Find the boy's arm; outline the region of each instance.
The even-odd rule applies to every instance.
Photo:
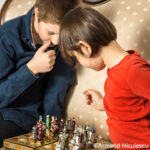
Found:
[[[75,72],[71,67],[66,64],[59,54],[57,57],[55,65],[52,71],[47,74],[48,79],[47,82],[47,88],[45,92],[44,100],[43,104],[45,115],[57,116],[60,120],[64,106],[64,100],[67,93],[70,87],[74,84]]]
[[[128,83],[130,88],[131,88],[132,92],[136,94],[138,96],[143,97],[150,100],[150,65],[148,64],[144,61],[140,61],[136,63],[135,64],[130,66],[128,71],[127,78]]]
[[[15,70],[15,63],[14,58],[12,58],[14,54],[13,53],[14,51],[12,47],[7,42],[7,41],[2,38],[0,38],[0,76],[0,108],[4,107],[11,103],[12,102],[26,89],[33,83],[36,79],[29,70],[26,65],[21,66],[16,72]]]

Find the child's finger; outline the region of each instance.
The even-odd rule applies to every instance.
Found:
[[[93,89],[88,89],[83,92],[84,95],[88,94],[92,94],[90,93],[93,92]]]
[[[95,103],[91,103],[91,106],[100,111],[100,107]]]
[[[39,48],[38,51],[44,53],[49,46],[50,44],[50,42],[47,42]]]
[[[86,95],[86,99],[91,102],[93,101],[91,95]]]
[[[90,101],[86,101],[86,104],[89,105],[92,103]]]
[[[86,89],[83,93],[85,96],[87,94],[87,90]]]

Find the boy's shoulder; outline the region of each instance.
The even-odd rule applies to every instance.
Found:
[[[3,24],[0,28],[0,32],[2,35],[5,34],[9,34],[9,36],[13,35],[14,36],[17,34],[21,34],[21,32],[27,32],[23,30],[29,30],[31,21],[33,8],[31,8],[28,12],[27,14],[20,16],[10,20]]]
[[[0,28],[0,33],[3,34],[17,32],[15,31],[22,27],[22,24],[23,16],[20,17],[18,17],[8,21],[3,24]]]

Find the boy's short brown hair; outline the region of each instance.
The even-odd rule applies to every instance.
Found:
[[[85,7],[78,7],[74,9],[73,9],[65,15],[62,21],[60,26],[60,30],[59,43],[62,56],[69,64],[73,64],[74,63],[72,58],[67,54],[67,51],[76,50],[81,52],[78,43],[81,40],[86,42],[91,46],[92,50],[92,54],[91,56],[97,53],[100,47],[105,46],[107,46],[112,40],[116,40],[117,36],[116,30],[113,24],[97,11],[91,8]]]
[[[49,22],[55,24],[60,24],[60,22],[65,14],[71,9],[75,8],[78,5],[79,1],[77,0],[36,0],[35,7],[36,7],[40,10],[39,11],[38,17],[39,21],[43,21],[47,23]]]

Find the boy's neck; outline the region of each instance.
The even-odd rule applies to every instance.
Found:
[[[127,54],[128,56],[128,54],[125,50],[120,47],[120,45],[115,41],[111,41],[109,45],[101,48],[101,53],[102,51],[101,55],[103,59],[104,63],[105,64],[107,68],[111,68],[118,64]]]

